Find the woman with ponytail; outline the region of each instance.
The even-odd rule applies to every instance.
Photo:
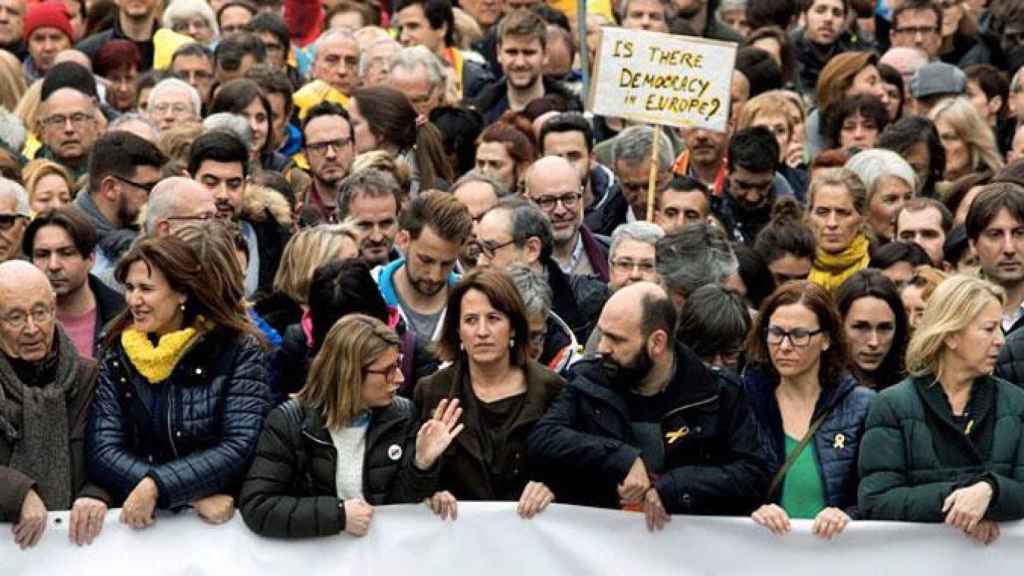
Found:
[[[442,188],[454,179],[451,167],[447,162],[440,133],[425,117],[417,113],[405,94],[392,88],[378,86],[358,89],[353,94],[348,109],[355,134],[355,143],[357,154],[375,150],[384,150],[402,158],[409,164],[412,173],[411,196],[415,197],[419,191],[434,188]]]

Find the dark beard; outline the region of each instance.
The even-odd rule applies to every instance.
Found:
[[[601,370],[610,384],[617,388],[632,389],[638,386],[653,368],[653,361],[644,347],[626,364],[621,364],[608,356],[601,359]]]

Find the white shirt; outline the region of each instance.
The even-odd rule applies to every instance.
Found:
[[[331,429],[330,434],[337,453],[336,481],[337,497],[341,500],[356,498],[363,499],[363,470],[366,434],[369,419],[359,418],[351,426],[340,429]]]

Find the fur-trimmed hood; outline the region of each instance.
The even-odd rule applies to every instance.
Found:
[[[290,228],[292,224],[292,215],[290,206],[286,198],[277,191],[265,186],[249,184],[242,199],[241,219],[253,222],[265,222],[269,214],[279,225]]]

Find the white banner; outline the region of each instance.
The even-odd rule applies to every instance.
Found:
[[[648,533],[641,514],[555,505],[531,521],[518,518],[511,503],[460,503],[458,521],[444,523],[422,506],[390,506],[377,509],[368,535],[362,539],[342,535],[298,541],[262,539],[249,531],[238,516],[224,526],[208,526],[191,514],[160,517],[154,526],[137,532],[116,522],[119,511],[110,511],[103,533],[92,546],[77,548],[68,542],[66,514],[52,514],[44,538],[35,549],[20,551],[14,544],[9,525],[0,525],[0,576],[70,575],[135,576],[324,575],[346,574],[400,576],[597,575],[728,575],[773,574],[822,576],[869,574],[987,576],[1024,573],[1024,524],[1003,524],[1001,538],[989,547],[976,544],[948,526],[854,521],[838,538],[828,543],[809,535],[809,521],[795,521],[793,534],[775,537],[746,518],[715,518],[676,516],[662,532]]]

